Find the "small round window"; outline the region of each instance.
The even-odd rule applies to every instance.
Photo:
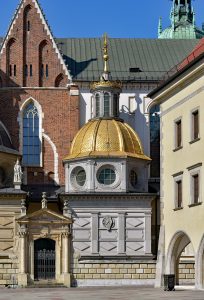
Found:
[[[138,180],[137,174],[135,170],[131,170],[130,175],[130,182],[132,186],[132,187],[136,188]]]
[[[84,169],[80,169],[76,174],[76,181],[79,186],[84,186],[84,185],[86,181],[86,173]]]
[[[110,168],[105,168],[101,170],[99,174],[98,179],[99,183],[106,185],[110,185],[114,183],[116,179],[116,174],[114,170]]]

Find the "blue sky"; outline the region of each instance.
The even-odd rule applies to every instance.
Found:
[[[158,19],[161,15],[163,19],[163,26],[165,27],[169,25],[169,13],[172,2],[169,0],[105,0],[101,1],[97,0],[39,0],[42,7],[54,34],[57,37],[101,37],[105,31],[111,37],[127,37],[150,38],[157,38],[157,33]],[[11,19],[20,0],[0,0],[0,35],[3,36],[6,32]],[[192,1],[196,12],[196,23],[200,28],[203,21],[204,23],[204,0],[197,0]]]

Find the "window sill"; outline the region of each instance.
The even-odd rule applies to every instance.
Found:
[[[174,149],[173,148],[173,152],[175,152],[183,148],[183,146],[180,146]]]
[[[198,206],[202,204],[202,202],[197,202],[199,203],[193,203],[187,206],[189,206],[189,209],[191,207]]]
[[[200,140],[200,138],[197,138],[189,142],[189,144],[192,144]]]
[[[173,209],[175,211],[182,210],[184,208],[182,207],[178,207]]]

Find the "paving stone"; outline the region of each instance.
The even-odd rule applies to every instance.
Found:
[[[8,289],[4,288],[0,289],[0,300],[40,300],[38,299],[47,300],[65,300],[69,299],[74,300],[107,300],[111,299],[124,300],[137,300],[135,299],[144,300],[159,300],[157,299],[166,300],[204,300],[204,291],[188,290],[185,286],[185,288],[180,287],[178,291],[177,287],[175,292],[166,292],[161,289],[156,289],[149,287],[138,287],[134,286],[124,287],[119,287],[99,287],[67,288],[45,288],[47,289],[42,288],[38,289],[39,288],[15,289]]]

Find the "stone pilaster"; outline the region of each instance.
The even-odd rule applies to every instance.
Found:
[[[20,244],[19,263],[19,268],[18,281],[18,285],[22,287],[26,287],[28,283],[27,265],[26,263],[27,245],[27,229],[25,225],[21,225],[18,235],[20,240]]]
[[[96,213],[92,213],[92,254],[98,254],[98,214]]]
[[[64,232],[62,233],[63,243],[63,263],[64,261],[63,268],[63,282],[66,287],[70,287],[71,285],[71,274],[69,273],[70,265],[70,250],[71,252],[70,243],[70,235],[69,228],[66,228]]]
[[[125,252],[125,213],[119,213],[118,216],[118,226],[119,224],[118,229],[118,254],[124,254]]]

